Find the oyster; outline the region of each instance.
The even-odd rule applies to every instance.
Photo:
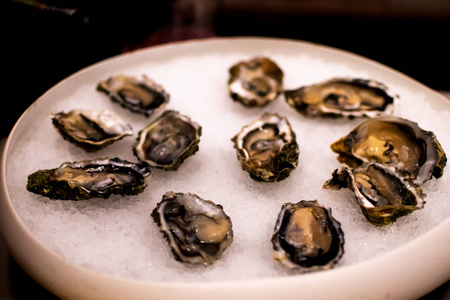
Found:
[[[117,116],[111,112],[106,110],[99,112],[87,110],[72,110],[67,113],[63,112],[56,113],[51,116],[53,124],[55,127],[63,137],[65,139],[89,152],[94,152],[104,148],[114,142],[133,134],[132,127],[123,121]]]
[[[283,78],[284,74],[277,64],[268,58],[264,57],[258,57],[247,61],[238,63],[232,66],[229,70],[230,77],[228,83],[228,88],[229,94],[234,101],[238,101],[244,105],[249,107],[260,106],[264,106],[276,99],[283,89]]]
[[[433,176],[437,178],[441,177],[447,160],[445,153],[433,132],[422,130],[417,123],[404,119],[396,117],[378,117],[364,122],[351,131],[347,136],[343,137],[331,145],[331,149],[339,155],[337,159],[342,163],[344,163],[353,168],[358,166],[365,162],[374,162],[388,166],[394,167],[398,173],[404,177],[412,179],[415,183],[420,184],[428,180]]]
[[[303,115],[311,117],[323,116],[342,117],[374,117],[383,114],[391,113],[393,108],[394,96],[389,94],[386,86],[379,82],[372,80],[345,78],[336,78],[324,82],[308,86],[304,86],[294,90],[288,90],[284,92],[287,103]]]
[[[401,177],[393,169],[377,164],[368,164],[361,167],[354,169],[344,166],[339,170],[335,170],[331,179],[324,184],[324,188],[337,189],[344,188],[348,188],[354,192],[357,201],[363,213],[370,222],[375,225],[386,225],[396,221],[397,218],[408,214],[418,209],[422,209],[425,203],[424,199],[424,195],[421,188],[410,180],[406,180]]]
[[[134,148],[134,154],[138,157],[140,161],[148,163],[150,166],[166,170],[177,170],[184,160],[198,151],[201,133],[201,126],[196,123],[191,121],[190,118],[175,111],[169,110],[163,113],[160,117],[139,132],[137,142]]]
[[[264,113],[262,117],[254,121],[249,126],[244,126],[240,132],[232,138],[234,146],[237,150],[237,157],[241,164],[242,168],[250,173],[251,178],[258,181],[272,182],[286,179],[289,175],[291,171],[297,167],[299,154],[299,148],[297,143],[295,134],[292,130],[287,118],[282,117],[275,113]]]
[[[163,233],[169,244],[175,259],[182,262],[194,264],[210,265],[215,261],[221,258],[223,251],[230,245],[233,240],[232,224],[230,219],[225,213],[222,206],[201,198],[197,194],[167,192],[152,213],[153,219]]]
[[[109,96],[111,100],[134,112],[143,114],[148,117],[155,113],[155,112],[163,109],[169,101],[169,94],[159,85],[145,75],[141,79],[131,76],[120,75],[111,77],[104,81],[99,82],[97,86],[97,90],[104,93]]]
[[[308,201],[303,200],[297,203],[285,203],[282,207],[277,220],[272,238],[274,254],[274,259],[291,269],[297,269],[304,272],[308,271],[323,270],[332,268],[340,259],[344,253],[344,234],[338,221],[332,217],[331,210],[319,205],[318,200]]]
[[[109,159],[105,158],[102,159],[86,160],[78,162],[66,162],[56,169],[52,169],[40,170],[28,176],[27,190],[34,193],[43,195],[52,199],[71,200],[80,200],[94,198],[108,198],[111,194],[130,195],[135,195],[141,193],[147,185],[147,181],[151,178],[151,172],[146,164],[137,164],[116,158]]]

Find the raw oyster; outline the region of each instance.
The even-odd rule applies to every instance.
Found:
[[[276,99],[283,89],[283,73],[276,63],[265,57],[258,57],[247,61],[238,63],[232,66],[229,70],[230,77],[228,83],[228,88],[229,94],[234,101],[238,101],[244,105],[249,107],[260,106],[258,107],[264,106]]]
[[[287,103],[303,115],[310,117],[324,116],[341,117],[373,117],[384,114],[391,113],[393,108],[394,96],[389,94],[386,86],[379,82],[372,80],[345,78],[336,78],[320,83],[301,87],[295,90],[288,90],[284,92]]]
[[[424,195],[421,188],[410,180],[399,177],[397,173],[391,168],[376,164],[367,164],[367,165],[354,169],[344,166],[339,170],[335,170],[331,179],[324,184],[324,188],[337,189],[344,188],[348,188],[354,192],[357,201],[360,206],[363,213],[370,222],[375,225],[386,225],[395,222],[397,218],[408,214],[417,209],[422,209],[425,203],[424,199]]]
[[[331,145],[331,149],[339,155],[337,159],[342,163],[344,163],[353,168],[358,166],[365,162],[374,162],[388,166],[394,167],[398,173],[404,177],[412,179],[416,184],[420,184],[428,180],[433,176],[437,178],[441,177],[447,160],[445,153],[433,132],[422,130],[417,123],[404,119],[396,117],[378,117],[364,122],[351,131],[347,136],[343,137]]]
[[[298,203],[285,203],[282,207],[277,220],[272,238],[274,254],[274,259],[279,261],[284,265],[292,269],[297,269],[304,272],[310,271],[330,269],[337,263],[344,253],[344,234],[338,221],[332,217],[331,210],[319,205],[318,200],[308,201],[303,200]]]
[[[111,100],[134,112],[143,114],[148,117],[155,113],[155,112],[163,109],[169,101],[169,94],[165,91],[163,87],[159,85],[145,75],[141,79],[131,76],[120,75],[111,77],[97,84],[97,90],[102,92],[109,96]]]
[[[102,159],[86,160],[78,162],[65,162],[59,168],[53,169],[40,170],[28,176],[27,190],[34,193],[43,195],[52,199],[71,200],[80,200],[94,198],[108,198],[111,194],[130,195],[136,195],[143,191],[151,177],[151,172],[146,164],[137,164],[116,158],[109,159],[105,158]]]
[[[177,170],[184,160],[198,151],[201,133],[201,126],[196,123],[191,121],[189,117],[182,115],[178,112],[171,110],[164,112],[161,116],[151,123],[145,128],[139,132],[137,143],[134,147],[134,154],[138,157],[140,161],[148,163],[150,166],[166,170]]]
[[[221,258],[223,251],[230,245],[233,240],[232,224],[230,219],[225,213],[222,206],[201,198],[197,194],[167,192],[152,213],[152,217],[163,233],[169,244],[175,259],[182,262],[194,264],[210,265],[215,261]]]
[[[123,121],[116,115],[109,111],[104,110],[100,112],[85,110],[72,110],[67,113],[61,112],[54,114],[51,116],[53,124],[55,127],[63,137],[65,139],[89,152],[94,152],[104,148],[114,142],[133,134],[132,127]]]
[[[299,154],[299,148],[297,143],[295,134],[292,130],[287,118],[282,117],[275,113],[264,113],[262,117],[254,121],[249,126],[244,126],[240,132],[232,138],[234,146],[237,150],[237,157],[241,164],[242,168],[250,173],[251,178],[258,181],[272,182],[286,179],[289,175],[291,171],[297,167]]]

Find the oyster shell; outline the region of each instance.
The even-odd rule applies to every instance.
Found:
[[[72,110],[67,113],[63,112],[52,114],[51,118],[54,126],[63,137],[65,139],[89,152],[94,152],[104,148],[116,141],[133,134],[132,127],[110,111],[104,110],[100,112],[87,110]]]
[[[283,78],[284,74],[277,64],[268,58],[264,57],[258,57],[247,61],[240,62],[232,66],[229,70],[229,74],[228,89],[230,97],[235,101],[237,101],[248,107],[260,106],[264,106],[276,99],[283,89]]]
[[[148,163],[152,167],[168,170],[177,170],[184,160],[198,151],[201,133],[201,126],[196,123],[191,121],[189,117],[182,115],[178,112],[171,110],[167,110],[162,115],[139,132],[137,142],[134,147],[134,154],[138,157],[140,161]]]
[[[353,170],[346,166],[333,172],[332,178],[324,184],[324,188],[335,189],[348,188],[354,192],[357,201],[363,213],[370,222],[375,225],[386,225],[395,222],[397,218],[408,214],[418,209],[422,209],[425,203],[424,199],[424,195],[421,188],[410,180],[406,180],[398,175],[393,169],[376,164],[368,164]]]
[[[271,240],[273,245],[274,255],[274,259],[291,269],[297,269],[304,272],[308,271],[323,270],[332,268],[340,259],[344,253],[344,234],[338,221],[332,217],[331,210],[319,205],[318,200],[308,201],[303,200],[297,203],[285,203],[280,212],[274,229],[274,233]]]
[[[182,262],[196,264],[209,265],[221,258],[223,251],[232,243],[233,239],[232,223],[230,219],[225,213],[222,206],[201,198],[197,194],[168,192],[163,196],[162,200],[152,212],[152,216],[155,222],[163,233],[169,244],[175,259]]]
[[[108,198],[111,194],[130,195],[135,195],[141,193],[147,185],[147,181],[151,179],[151,172],[147,165],[143,164],[137,164],[116,158],[109,159],[104,157],[103,159],[86,160],[78,162],[66,162],[56,169],[49,169],[37,171],[28,176],[27,190],[34,193],[43,195],[52,199],[71,200],[80,200],[94,198]]]
[[[131,76],[119,75],[117,76],[113,76],[104,81],[99,82],[97,86],[97,90],[104,93],[109,96],[111,100],[134,112],[142,114],[148,117],[155,113],[155,112],[163,109],[169,101],[169,95],[160,84],[159,85],[144,74],[141,79]]]
[[[391,113],[393,108],[394,96],[389,94],[386,86],[380,82],[372,80],[345,78],[336,78],[320,83],[301,87],[294,90],[288,90],[284,92],[287,103],[303,115],[310,117],[324,116],[341,117],[374,117],[379,115]]]
[[[282,117],[275,113],[264,113],[262,117],[254,121],[249,125],[243,127],[239,133],[232,138],[234,146],[237,150],[237,157],[240,162],[243,169],[249,172],[250,176],[255,180],[269,182],[280,181],[286,179],[289,175],[291,171],[297,167],[299,154],[299,148],[297,143],[295,134],[292,130],[287,118]]]
[[[353,168],[358,166],[365,162],[374,162],[395,168],[398,173],[404,177],[412,179],[415,183],[420,184],[428,180],[433,176],[437,178],[441,177],[447,160],[446,155],[434,133],[421,129],[417,123],[404,119],[390,116],[392,117],[380,117],[368,120],[364,122],[351,131],[347,136],[343,137],[331,145],[331,149],[339,155],[337,159],[342,163],[344,163]]]

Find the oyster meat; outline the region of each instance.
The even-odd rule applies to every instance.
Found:
[[[148,117],[158,111],[163,109],[169,101],[169,95],[160,84],[159,85],[144,74],[141,79],[131,76],[119,75],[111,77],[106,80],[99,82],[97,86],[97,90],[104,93],[109,96],[111,100],[134,112],[142,114]]]
[[[283,90],[283,78],[284,74],[277,64],[268,58],[264,57],[258,57],[247,61],[240,62],[232,66],[229,70],[229,74],[228,89],[230,97],[235,101],[237,101],[248,107],[260,106],[264,106],[276,99]]]
[[[301,87],[294,90],[287,90],[284,92],[287,103],[303,115],[310,117],[324,116],[339,117],[373,117],[385,114],[392,113],[393,105],[395,96],[390,95],[386,86],[380,82],[373,80],[346,78],[336,78],[320,83]]]
[[[66,162],[56,169],[52,169],[40,170],[28,176],[27,190],[34,193],[43,195],[52,199],[71,200],[80,200],[94,198],[108,198],[111,194],[130,195],[135,195],[141,193],[145,188],[151,177],[151,172],[149,168],[146,164],[137,164],[116,158],[109,159],[105,158],[102,159],[86,160],[78,162]]]
[[[61,112],[52,115],[51,118],[54,126],[63,137],[65,139],[89,152],[94,152],[104,148],[116,141],[133,134],[132,127],[110,111],[104,110],[100,112],[88,110],[72,110],[67,113]]]
[[[367,164],[352,170],[346,166],[334,171],[332,178],[324,184],[324,188],[334,189],[349,188],[355,195],[355,197],[363,213],[366,217],[368,221],[375,225],[386,225],[395,222],[397,218],[408,214],[418,209],[422,209],[425,203],[424,198],[425,197],[419,185],[414,184],[411,180],[402,178],[391,168],[376,164]]]
[[[365,162],[373,162],[392,167],[402,176],[413,180],[415,184],[420,184],[428,180],[433,176],[437,178],[441,177],[447,161],[445,152],[438,141],[434,133],[421,129],[417,123],[405,119],[389,116],[375,118],[365,121],[350,132],[347,136],[343,137],[331,145],[331,149],[339,155],[337,159],[341,162],[353,168],[358,166]]]
[[[198,151],[201,133],[201,126],[196,123],[191,121],[189,117],[172,110],[167,110],[160,117],[139,132],[137,142],[134,148],[134,154],[138,157],[140,161],[148,163],[152,167],[168,170],[177,170],[184,160],[190,156],[194,155]]]
[[[296,269],[303,272],[330,269],[338,262],[344,253],[344,234],[338,221],[332,217],[331,210],[319,205],[318,200],[308,201],[303,200],[297,203],[285,203],[282,207],[275,225],[272,241],[274,253],[274,259],[291,269]]]
[[[194,264],[209,265],[220,259],[224,250],[232,243],[233,239],[232,223],[230,219],[225,213],[222,206],[201,198],[197,194],[167,192],[152,213],[153,219],[163,233],[170,246],[175,259],[182,262]]]
[[[237,150],[237,157],[240,162],[243,169],[249,172],[250,176],[255,180],[269,182],[280,181],[286,179],[289,175],[291,171],[297,167],[299,154],[299,148],[297,143],[295,134],[292,130],[287,118],[282,117],[275,113],[264,113],[262,117],[254,121],[249,126],[244,126],[240,132],[232,138],[234,146]]]

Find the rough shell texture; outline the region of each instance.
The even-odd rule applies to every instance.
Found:
[[[354,169],[346,167],[334,171],[331,179],[324,184],[324,188],[337,189],[344,188],[348,188],[353,192],[358,203],[361,209],[368,221],[375,225],[386,225],[395,222],[397,218],[409,214],[415,210],[423,208],[425,203],[424,199],[425,197],[421,188],[410,180],[402,179],[393,169],[377,164],[370,164]]]
[[[299,154],[299,148],[296,141],[296,137],[287,119],[276,114],[265,113],[262,117],[243,127],[242,129],[232,140],[237,151],[237,157],[240,162],[243,169],[249,172],[250,176],[255,180],[269,182],[280,181],[286,179],[292,171],[297,167]]]
[[[166,106],[169,101],[169,95],[160,84],[159,85],[145,75],[143,75],[141,79],[131,76],[119,75],[117,76],[113,76],[105,80],[98,83],[97,90],[104,93],[109,96],[111,100],[134,112],[142,114],[148,117],[161,110]]]
[[[240,62],[232,66],[229,70],[229,74],[228,89],[230,97],[235,101],[237,101],[248,107],[262,107],[275,100],[283,90],[283,78],[284,74],[277,64],[268,58],[264,57],[259,57],[246,61]]]
[[[152,217],[163,233],[170,246],[175,259],[182,262],[194,264],[209,265],[220,259],[224,250],[229,247],[233,240],[232,224],[230,219],[225,213],[222,206],[201,198],[197,194],[167,192],[152,213]]]
[[[387,88],[383,83],[372,80],[348,78],[336,78],[320,83],[301,87],[297,89],[285,91],[285,98],[288,104],[305,116],[310,117],[346,117],[350,118],[359,117],[373,117],[392,113],[394,100],[396,97],[389,93]]]
[[[274,259],[279,261],[288,268],[299,270],[303,272],[330,269],[338,262],[344,253],[344,234],[340,227],[340,223],[332,217],[331,210],[319,205],[318,200],[310,201],[303,200],[298,203],[285,203],[282,207],[277,220],[272,238],[274,254]]]
[[[78,162],[65,162],[59,168],[53,169],[40,170],[28,176],[27,189],[31,192],[43,195],[52,199],[71,200],[80,200],[94,198],[108,198],[111,194],[130,195],[136,195],[143,191],[151,177],[151,172],[147,165],[143,164],[137,164],[116,158],[109,159],[104,157],[103,159],[86,160]]]
[[[198,151],[201,133],[201,125],[191,121],[189,117],[182,115],[175,111],[169,110],[164,112],[161,116],[151,123],[145,128],[139,132],[137,142],[133,149],[134,153],[140,161],[148,163],[152,167],[173,171],[177,170],[186,158],[193,155]]]
[[[111,112],[105,110],[100,112],[85,110],[72,110],[67,113],[61,112],[52,115],[51,118],[54,126],[63,137],[63,138],[80,147],[88,152],[94,152],[100,150],[117,141],[127,136],[131,136],[133,133],[131,125],[127,124],[116,115]]]
[[[446,154],[437,139],[433,132],[422,130],[417,123],[404,119],[396,117],[379,117],[365,121],[350,132],[347,136],[343,137],[331,145],[331,149],[335,152],[339,154],[338,159],[341,163],[344,163],[353,168],[358,166],[365,162],[374,162],[395,168],[398,173],[404,177],[412,179],[415,183],[420,184],[428,180],[433,176],[437,178],[441,177],[447,161]]]

